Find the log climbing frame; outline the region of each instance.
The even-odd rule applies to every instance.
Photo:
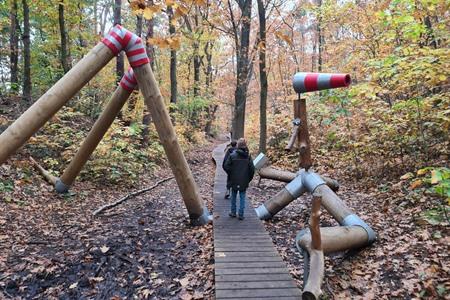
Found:
[[[112,59],[122,51],[126,53],[131,68],[121,81],[112,97],[75,156],[60,178],[51,179],[57,192],[67,192],[84,165],[101,140],[116,116],[134,89],[138,86],[142,93],[146,104],[152,116],[159,138],[164,149],[181,194],[192,224],[197,225],[202,225],[211,221],[209,213],[203,201],[178,141],[172,124],[157,83],[150,66],[150,61],[147,55],[144,44],[138,36],[117,24],[97,45],[30,107],[12,124],[0,135],[0,165],[4,162],[16,151],[57,112],[90,80]]]

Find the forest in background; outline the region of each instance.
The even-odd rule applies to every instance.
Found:
[[[450,65],[449,36],[449,3],[442,0],[344,1],[231,0],[225,1],[192,0],[188,1],[117,0],[61,1],[54,3],[46,1],[8,0],[0,3],[0,132],[10,124],[88,52],[114,24],[120,24],[142,37],[163,95],[170,111],[183,149],[191,149],[205,143],[207,137],[231,130],[239,136],[244,134],[250,141],[252,154],[264,150],[276,164],[293,169],[297,159],[296,154],[285,154],[283,150],[291,130],[292,102],[296,97],[291,85],[292,75],[299,71],[324,72],[346,72],[352,75],[351,88],[306,94],[311,129],[313,156],[316,167],[336,171],[347,180],[363,182],[366,186],[388,191],[398,184],[413,206],[425,195],[430,197],[423,211],[425,220],[434,224],[447,223],[450,197],[449,142],[450,117],[449,76]],[[112,93],[128,63],[122,56],[108,65],[15,156],[3,168],[0,180],[0,191],[5,202],[20,201],[20,190],[32,183],[34,175],[27,156],[32,156],[57,175],[65,168]],[[156,169],[164,163],[164,153],[141,96],[136,91],[81,174],[81,180],[93,180],[101,184],[135,184],[142,171]]]

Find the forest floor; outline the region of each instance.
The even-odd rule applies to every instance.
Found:
[[[194,227],[189,225],[185,209],[174,179],[161,184],[153,190],[133,198],[115,208],[108,210],[96,217],[91,216],[94,210],[134,191],[120,187],[94,185],[87,182],[76,182],[70,195],[57,196],[51,187],[35,173],[30,181],[16,177],[24,158],[17,155],[9,163],[0,166],[0,178],[14,178],[16,187],[10,196],[0,200],[0,299],[42,299],[123,299],[135,297],[142,299],[212,299],[214,295],[214,266],[212,226]],[[405,200],[401,185],[388,190],[366,184],[343,180],[338,195],[364,220],[378,233],[378,240],[371,246],[356,252],[338,254],[326,259],[326,268],[323,288],[326,299],[381,299],[444,298],[449,296],[449,226],[425,224],[417,218],[421,205]],[[302,196],[265,224],[275,244],[301,289],[302,283],[303,261],[294,244],[296,233],[307,226],[309,215],[309,197]],[[187,153],[187,159],[203,196],[211,210],[215,166],[211,160],[211,153],[217,142],[213,142]],[[255,178],[249,190],[248,196],[254,207],[268,199],[283,187],[282,183]],[[171,176],[170,168],[165,167],[152,176],[143,175],[138,190],[152,185],[161,179]],[[337,223],[323,211],[322,226],[333,226]],[[329,173],[331,177],[338,178],[338,173]]]
[[[110,203],[134,191],[119,187],[94,185],[87,182],[76,182],[70,194],[59,197],[53,190],[38,174],[34,174],[32,181],[20,183],[17,177],[14,192],[9,198],[0,200],[0,299],[130,299],[134,297],[141,299],[212,299],[214,291],[212,225],[192,227],[189,223],[186,211],[174,179],[161,184],[151,191],[130,199],[120,205],[94,217],[91,213],[105,204]],[[211,210],[215,168],[212,162],[211,155],[214,143],[188,153],[187,159],[202,194]],[[153,185],[161,179],[173,176],[170,169],[166,166],[152,176],[143,175],[137,190]],[[18,176],[18,170],[8,165],[19,166],[20,153],[7,164],[0,166],[0,177],[11,178]]]

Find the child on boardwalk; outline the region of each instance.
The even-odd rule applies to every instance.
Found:
[[[236,203],[237,193],[239,192],[240,199],[239,212],[239,220],[244,220],[244,214],[246,191],[250,182],[253,178],[255,169],[250,155],[245,138],[240,138],[237,143],[237,149],[229,155],[223,166],[229,177],[232,191],[231,198],[231,208],[230,217],[236,217]]]
[[[236,149],[237,142],[234,140],[232,140],[225,150],[225,153],[222,165],[222,167],[225,171],[225,169],[224,165],[231,153],[233,153]],[[224,198],[227,199],[230,197],[230,191],[231,187],[230,176],[227,175],[227,179],[226,192]]]

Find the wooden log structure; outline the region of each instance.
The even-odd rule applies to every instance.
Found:
[[[131,65],[140,90],[143,95],[147,107],[151,114],[158,134],[179,188],[181,195],[193,225],[200,225],[205,224],[211,221],[211,217],[208,210],[200,196],[198,188],[179,144],[172,124],[157,83],[150,66],[150,62],[141,39],[119,25],[116,25],[110,34],[101,41],[111,49],[114,54],[118,54],[122,48],[124,49]]]
[[[289,139],[288,143],[285,148],[285,151],[289,151],[288,152],[293,150],[295,142],[297,141],[300,128],[300,120],[299,118],[295,118],[293,121],[293,127],[290,139]]]
[[[319,193],[315,193],[313,196],[310,223],[311,246],[309,250],[309,271],[303,291],[302,298],[306,300],[314,300],[318,299],[322,293],[321,287],[324,276],[324,256],[321,243],[320,216],[321,197]]]
[[[178,141],[168,113],[165,107],[163,99],[152,71],[149,63],[134,68],[135,76],[138,82],[139,87],[144,97],[147,107],[151,114],[161,142],[169,161],[170,166],[175,177],[184,202],[189,214],[192,223],[201,225],[210,222],[210,215],[203,201],[200,196],[198,189]]]
[[[298,136],[300,157],[299,162],[299,168],[303,168],[308,171],[312,164],[311,151],[309,135],[308,126],[306,106],[306,99],[302,98],[299,93],[299,99],[294,101],[294,113],[295,113],[294,117],[300,119],[299,138]]]
[[[30,107],[13,123],[0,135],[0,164],[2,164],[15,152],[36,132],[70,99],[112,59],[115,55],[104,44],[100,42],[82,59]]]
[[[55,188],[58,193],[64,193],[68,191],[83,167],[106,133],[109,128],[120,111],[136,86],[138,82],[135,82],[134,75],[132,69],[129,69],[127,73],[124,76],[99,117],[95,123],[72,160],[59,179],[56,181]]]
[[[296,173],[283,170],[276,169],[272,167],[268,166],[269,167],[264,167],[258,170],[258,174],[259,174],[261,178],[274,180],[288,183],[292,181],[297,175]],[[338,181],[328,177],[320,175],[320,176],[325,182],[334,192],[338,191],[340,186],[338,182]]]

